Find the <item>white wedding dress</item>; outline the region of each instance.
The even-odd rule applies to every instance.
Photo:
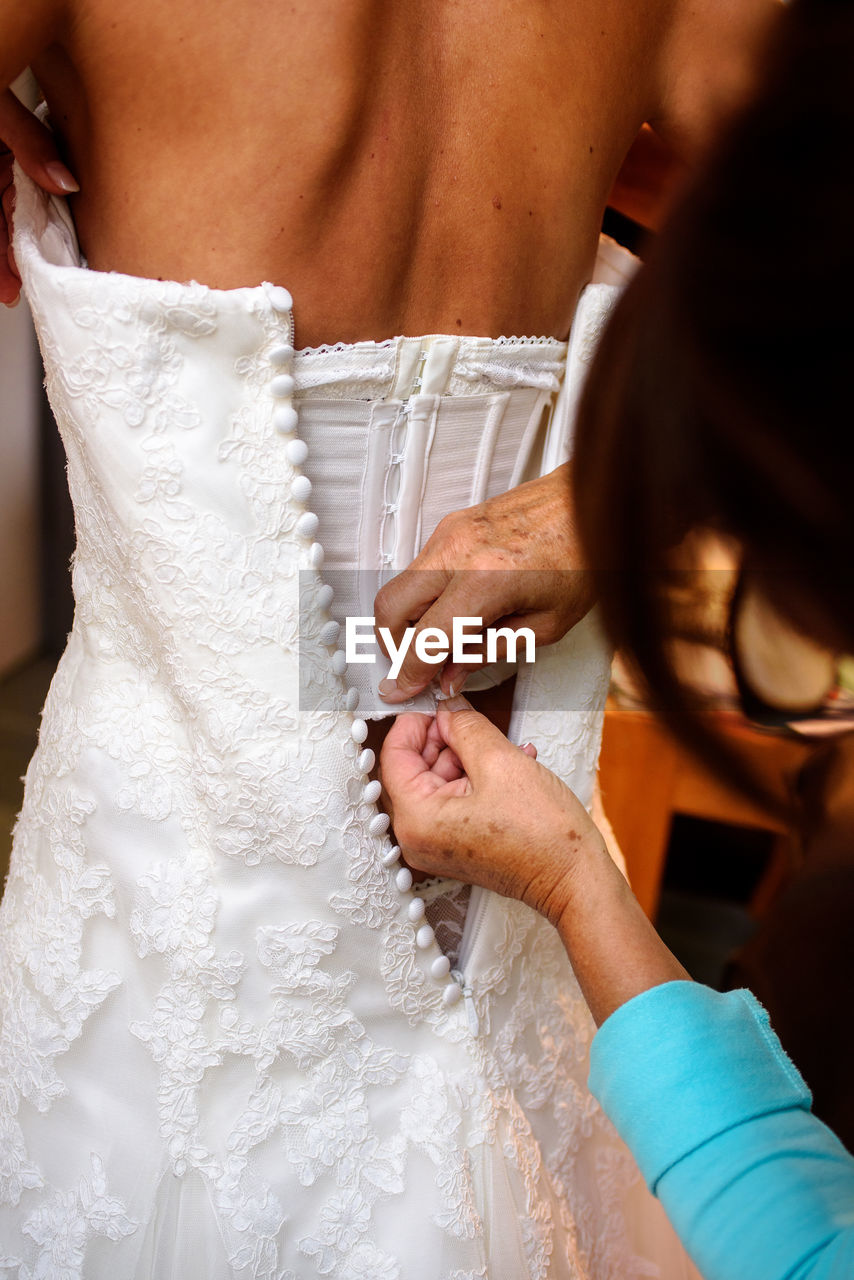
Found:
[[[585,1087],[592,1023],[554,929],[523,905],[475,890],[452,968],[391,845],[369,781],[363,717],[383,713],[372,692],[378,669],[345,669],[323,574],[337,574],[336,616],[366,612],[382,575],[409,562],[442,516],[562,461],[577,383],[616,288],[591,284],[582,299],[559,409],[552,409],[567,360],[566,344],[548,340],[406,339],[293,353],[290,295],[270,285],[226,291],[90,271],[80,261],[68,215],[18,174],[15,250],[43,349],[48,391],[65,444],[77,522],[74,627],[48,696],[0,917],[0,1275],[10,1280],[611,1280],[688,1275],[682,1252],[628,1155]],[[609,661],[591,617],[519,676],[511,734],[537,742],[541,760],[591,801]],[[439,920],[442,885],[428,892]]]

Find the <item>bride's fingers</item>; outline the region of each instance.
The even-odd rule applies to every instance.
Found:
[[[9,224],[5,218],[0,217],[0,304],[11,306],[16,305],[20,295],[20,279],[12,250],[9,232]]]
[[[50,130],[18,100],[11,90],[7,89],[0,94],[0,135],[26,173],[40,186],[59,196],[80,190],[77,181],[61,160],[54,137]]]
[[[536,761],[538,753],[536,746],[533,743],[529,742],[521,746],[522,752]]]

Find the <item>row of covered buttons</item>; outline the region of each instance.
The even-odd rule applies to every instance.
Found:
[[[295,384],[293,373],[294,348],[291,342],[276,344],[270,353],[271,364],[280,371],[274,375],[269,388],[277,402],[272,421],[277,431],[287,438],[286,457],[297,472],[307,461],[308,448],[305,442],[297,437],[298,414],[293,404]],[[319,519],[314,512],[306,510],[298,518],[296,528],[298,534],[310,542],[309,559],[311,566],[318,570],[322,567],[324,556],[322,545],[314,539],[319,526]],[[267,291],[273,310],[288,316],[289,324],[293,303],[291,294],[283,286],[271,286]],[[291,496],[302,505],[308,502],[312,489],[311,480],[304,474],[299,472],[291,483]]]
[[[423,898],[412,895],[408,904],[407,915],[412,924],[417,927],[416,945],[425,951],[435,943],[434,929],[424,920],[426,908]],[[413,883],[412,871],[407,867],[399,865],[400,853],[399,845],[390,845],[382,855],[382,863],[391,870],[397,867],[394,878],[397,890],[402,895],[411,895]],[[390,820],[388,813],[377,811],[368,822],[368,830],[372,836],[381,837],[388,831]],[[368,747],[359,752],[356,762],[357,773],[364,777],[370,773],[375,763],[375,753]],[[431,962],[431,973],[438,981],[447,978],[450,972],[450,962],[447,956],[440,954]],[[369,780],[364,786],[361,798],[366,804],[376,805],[381,793],[381,784],[376,780]],[[351,726],[351,737],[357,745],[362,745],[368,736],[367,721],[355,717]],[[444,1004],[451,1006],[460,999],[462,992],[458,983],[452,978],[447,984],[443,993]],[[358,704],[358,691],[351,687],[347,694],[347,710],[355,711]]]
[[[308,459],[308,445],[297,436],[298,414],[293,404],[294,382],[293,372],[294,348],[289,342],[276,345],[270,352],[270,361],[278,371],[272,379],[270,390],[277,403],[273,415],[275,429],[287,438],[286,456],[297,473],[291,484],[291,496],[302,505],[308,501],[312,490],[310,478],[299,470]],[[319,525],[318,516],[307,509],[298,517],[296,532],[309,542],[309,561],[314,570],[320,570],[324,560],[323,546],[315,538]],[[423,898],[412,895],[407,908],[408,918],[417,929],[416,944],[423,951],[435,943],[434,930],[424,919],[426,907]],[[448,979],[443,992],[443,1002],[448,1006],[456,1004],[462,995],[461,987],[455,979],[449,977],[451,965],[448,956],[440,954],[431,963],[431,973],[436,980]],[[382,862],[390,871],[397,866],[394,878],[397,890],[402,896],[411,895],[413,880],[411,869],[399,865],[400,848],[394,845],[388,847],[382,856]],[[271,304],[278,313],[290,315],[293,306],[291,294],[281,286],[271,286],[268,291]],[[373,837],[382,838],[387,832],[391,822],[388,814],[378,811],[368,821],[368,831]],[[320,630],[320,641],[332,649],[337,643],[341,628],[335,620],[329,618]],[[366,777],[375,765],[375,753],[368,747],[357,755],[356,770],[360,777]],[[381,795],[381,784],[375,780],[367,780],[360,796],[365,805],[375,806]],[[368,725],[362,718],[353,718],[350,730],[353,741],[361,747],[368,735]],[[344,650],[334,649],[331,662],[335,676],[343,678],[347,669]],[[333,597],[333,588],[325,582],[318,593],[318,605],[327,610]],[[359,702],[358,689],[348,688],[344,702],[349,713],[354,716]]]

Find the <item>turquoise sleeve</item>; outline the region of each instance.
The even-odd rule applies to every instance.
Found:
[[[661,1202],[705,1280],[854,1280],[854,1160],[830,1131],[810,1113],[810,1093],[771,1029],[766,1012],[747,990],[721,994],[693,982],[673,982],[650,989],[618,1009],[601,1027],[591,1049],[590,1087],[632,1151],[648,1184]]]

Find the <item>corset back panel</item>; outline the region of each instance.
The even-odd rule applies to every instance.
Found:
[[[19,175],[15,248],[42,347],[51,402],[67,451],[77,526],[74,627],[48,696],[0,914],[0,1264],[9,1276],[102,1280],[196,1277],[212,1280],[494,1280],[682,1276],[682,1257],[625,1150],[585,1088],[591,1022],[555,931],[522,905],[482,893],[470,909],[460,973],[451,975],[395,854],[365,776],[361,724],[336,647],[323,577],[340,574],[339,619],[359,601],[360,584],[409,562],[444,512],[502,490],[567,445],[552,433],[567,346],[549,340],[405,339],[293,354],[290,297],[274,285],[228,291],[92,272],[81,265],[67,215]],[[590,801],[609,662],[592,617],[541,656],[521,680],[511,732],[537,740],[543,758]],[[361,712],[377,711],[370,683],[357,689]]]

